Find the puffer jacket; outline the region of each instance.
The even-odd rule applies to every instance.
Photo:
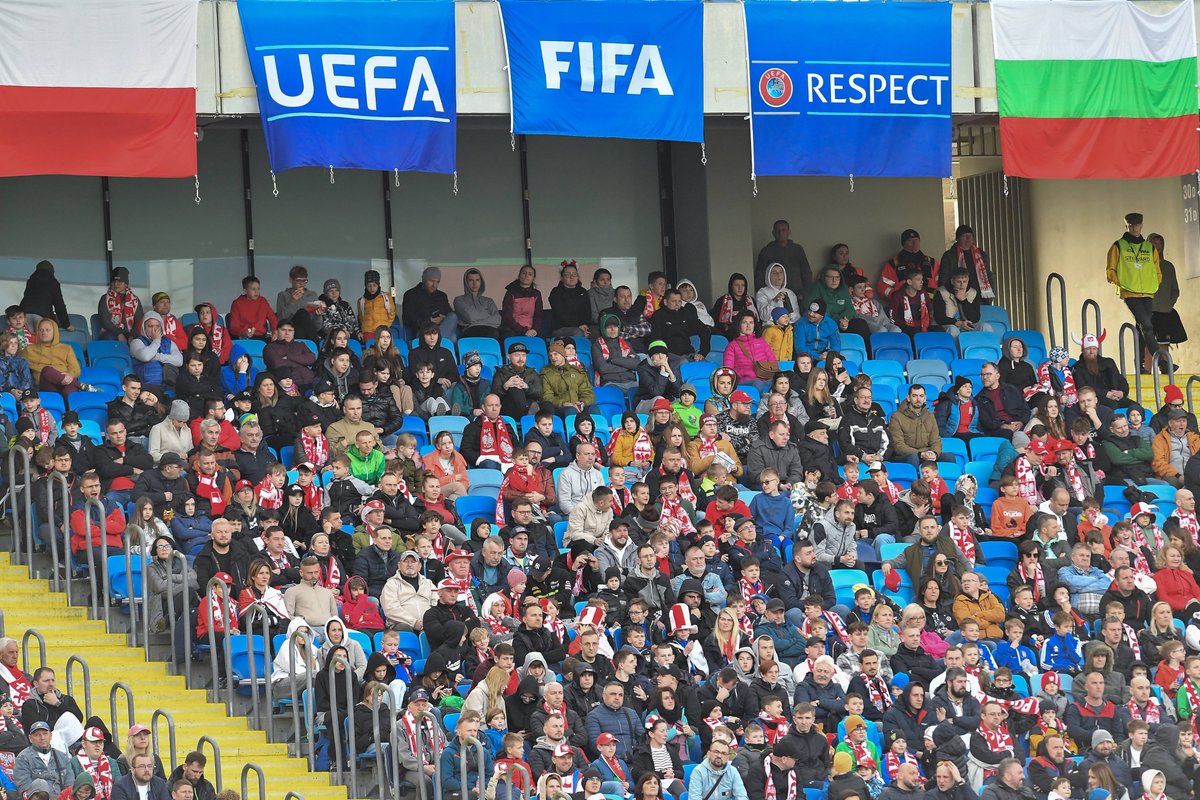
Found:
[[[543,313],[543,301],[541,293],[534,284],[527,288],[521,286],[519,278],[506,285],[506,292],[502,302],[502,325],[506,329],[523,333],[527,330],[540,330]]]
[[[952,393],[947,391],[940,395],[935,404],[935,415],[939,433],[943,436],[952,436],[957,433],[964,410],[969,407],[971,416],[967,428],[970,433],[979,433],[979,416],[973,400],[968,403],[961,403]]]
[[[573,288],[569,288],[561,283],[551,290],[548,298],[554,318],[553,328],[557,329],[589,325],[592,318],[590,298],[588,297],[587,290],[582,284],[578,284]]]
[[[364,295],[358,298],[357,309],[362,330],[374,332],[378,327],[391,327],[396,319],[396,305],[389,293],[382,290],[373,297],[369,298]]]
[[[1167,479],[1180,473],[1170,463],[1174,438],[1167,428],[1163,428],[1154,438],[1151,445],[1153,454],[1152,465],[1155,476],[1162,479]],[[1200,451],[1200,435],[1187,430],[1184,437],[1188,453],[1193,455]]]
[[[923,406],[915,412],[911,407],[906,399],[892,416],[889,427],[895,453],[901,457],[930,450],[940,456],[942,449],[941,437],[934,414]]]
[[[886,462],[892,451],[892,442],[883,416],[872,409],[865,413],[861,412],[851,404],[847,404],[838,432],[838,439],[843,455],[854,455],[860,459],[867,454],[879,455]]]
[[[742,335],[730,342],[726,348],[723,359],[724,366],[732,368],[736,373],[740,382],[758,380],[753,364],[755,360],[777,361],[773,350],[766,340],[756,335]]]
[[[587,406],[595,402],[595,394],[583,369],[566,364],[560,367],[546,365],[540,372],[542,383],[542,399],[557,406],[581,402]]]
[[[501,324],[501,317],[500,312],[493,299],[486,295],[486,283],[483,275],[478,269],[472,268],[465,271],[463,277],[463,294],[453,299],[453,308],[458,318],[460,327],[483,326],[498,328]],[[467,278],[473,274],[480,278],[480,289],[478,294],[473,294],[467,286]]]
[[[0,355],[0,391],[6,391],[14,389],[22,390],[35,388],[28,360],[18,353],[12,356]]]
[[[780,320],[785,323],[781,326],[776,324],[764,325],[762,337],[768,344],[777,359],[782,360],[792,360],[795,354],[794,333],[793,325],[786,324],[786,320]]]
[[[845,553],[857,553],[856,528],[853,520],[845,525],[839,524],[835,519],[831,509],[814,527],[815,550],[818,562],[830,566],[837,564],[840,557]]]
[[[605,359],[597,338],[591,345],[592,362],[599,377],[601,384],[618,383],[632,383],[636,381],[635,371],[641,362],[633,352],[628,356],[621,355],[621,348],[618,340],[604,337],[609,353],[609,358]]]
[[[47,320],[54,325],[53,336],[50,343],[42,343],[36,339],[25,348],[23,354],[28,362],[31,375],[35,381],[40,380],[40,374],[43,368],[50,367],[76,377],[80,374],[81,368],[73,348],[69,345],[63,344],[60,339],[60,330],[58,324],[52,320]]]

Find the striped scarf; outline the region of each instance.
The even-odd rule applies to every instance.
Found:
[[[109,313],[117,327],[127,334],[134,334],[135,320],[139,301],[136,295],[131,291],[119,293],[111,289],[106,292],[104,298],[105,308]]]
[[[985,299],[995,299],[995,293],[990,283],[986,264],[983,258],[983,254],[979,247],[974,247],[964,250],[960,245],[956,244],[955,249],[957,256],[957,266],[973,273],[977,279],[980,295]],[[965,263],[969,255],[970,264]]]
[[[894,704],[885,679],[879,675],[871,677],[862,672],[861,677],[868,691],[868,701],[881,712],[884,712]]]
[[[1125,705],[1130,714],[1132,719],[1144,721],[1149,724],[1158,724],[1161,720],[1161,712],[1155,698],[1151,697],[1148,701],[1144,711],[1137,706],[1136,702],[1132,699]]]
[[[1181,527],[1190,532],[1194,543],[1200,546],[1200,523],[1195,512],[1185,512],[1176,510],[1175,515],[1179,522]]]
[[[967,560],[971,565],[975,564],[976,555],[975,542],[970,528],[961,528],[952,522],[948,525],[951,538]]]
[[[894,777],[902,764],[912,764],[920,768],[918,761],[912,753],[907,751],[901,754],[897,754],[893,752],[889,751],[885,757],[888,775]]]
[[[757,594],[765,594],[765,586],[761,580],[752,583],[743,577],[739,581],[740,594],[749,608],[753,596]]]
[[[97,800],[107,800],[112,796],[113,778],[110,760],[107,756],[102,754],[97,761],[93,762],[81,749],[75,756],[82,770],[90,775],[95,785]]]
[[[32,686],[20,670],[10,670],[6,665],[0,664],[0,680],[4,681],[8,688],[8,693],[16,712],[20,712],[24,702],[32,696]]]
[[[1024,499],[1032,505],[1037,506],[1043,501],[1038,491],[1034,468],[1026,456],[1019,456],[1014,462],[1014,470],[1018,486],[1018,496]]]

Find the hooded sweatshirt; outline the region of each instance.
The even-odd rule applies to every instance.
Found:
[[[699,294],[694,283],[689,279],[686,278],[679,281],[675,288],[680,289],[686,284],[691,287],[696,296],[696,300],[687,301],[689,305],[693,306],[696,310],[699,320],[704,324],[713,328],[714,321],[703,302],[699,300]]]
[[[786,272],[783,266],[779,264],[773,264],[768,267],[767,274],[767,284],[756,292],[756,302],[759,318],[765,320],[772,319],[772,313],[775,308],[783,308],[789,312],[789,322],[794,323],[801,318],[798,299],[793,291],[787,288],[787,279]],[[785,295],[781,300],[776,298],[781,292]]]
[[[803,301],[805,307],[818,298],[826,303],[826,315],[835,321],[843,319],[854,319],[855,315],[848,288],[844,279],[839,284],[836,289],[829,289],[824,280],[824,271],[821,277],[814,282],[806,294]],[[835,265],[828,265],[825,270],[838,269]]]
[[[478,269],[470,268],[463,274],[463,293],[453,300],[453,308],[458,317],[460,327],[481,326],[499,328],[501,321],[500,312],[493,299],[486,295],[486,283],[483,275]],[[473,294],[468,287],[468,277],[473,274],[480,278],[480,288],[478,294]]]
[[[59,325],[52,320],[48,320],[53,326],[53,336],[50,343],[42,343],[36,337],[25,349],[22,354],[28,362],[34,381],[39,380],[42,369],[48,367],[78,377],[81,370],[74,348],[61,342]]]
[[[502,307],[502,326],[508,330],[517,331],[522,334],[527,330],[540,330],[542,320],[543,308],[542,296],[535,283],[523,288],[518,278],[507,285]]]
[[[593,284],[587,291],[591,312],[590,321],[595,324],[599,319],[601,312],[613,306],[615,302],[615,288],[611,286],[607,287],[600,287]]]

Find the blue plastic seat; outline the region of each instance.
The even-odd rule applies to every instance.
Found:
[[[1010,331],[1009,338],[1019,338],[1025,343],[1028,353],[1027,359],[1036,366],[1047,360],[1048,350],[1044,335],[1040,331],[1023,329]]]
[[[547,345],[545,340],[537,337],[523,336],[509,337],[504,341],[504,351],[506,354],[510,345],[519,342],[526,345],[530,354],[540,355],[544,364],[548,356]]]
[[[866,344],[861,335],[853,333],[844,332],[840,334],[841,346],[839,352],[847,359],[860,364],[868,359],[868,354]]]
[[[618,387],[607,385],[594,387],[595,396],[597,405],[611,405],[618,406],[623,409],[627,407],[626,394]]]
[[[958,357],[958,348],[953,337],[944,331],[933,331],[917,333],[914,338],[914,342],[919,359],[940,359],[948,364]]]
[[[437,435],[443,431],[447,431],[460,436],[469,422],[465,417],[447,415],[431,417],[429,423],[429,432],[431,443],[436,440]]]
[[[907,334],[899,333],[880,332],[871,335],[871,354],[873,359],[878,360],[890,359],[904,364],[913,358],[912,343]]]
[[[871,585],[878,591],[889,597],[902,607],[912,602],[914,597],[914,590],[911,577],[906,569],[894,570],[900,577],[900,584],[898,589],[894,591],[886,587],[882,570],[873,570]]]
[[[1173,503],[1177,489],[1171,486],[1157,485],[1147,485],[1137,487],[1141,492],[1146,493],[1153,494],[1159,502],[1169,502]]]
[[[484,364],[493,367],[500,367],[506,359],[497,340],[485,337],[465,337],[459,339],[457,343],[458,356],[460,364],[467,352],[474,351],[479,354]]]
[[[496,506],[496,500],[490,497],[469,495],[455,500],[455,507],[464,525],[468,527],[474,519],[481,517],[491,518],[495,516]]]
[[[593,433],[599,435],[608,435],[611,431],[608,419],[601,414],[590,414],[589,416],[592,420],[594,428]],[[577,415],[573,414],[568,414],[563,421],[565,430],[564,437],[566,440],[575,435],[575,422]]]
[[[869,584],[868,576],[864,571],[856,569],[837,568],[829,572],[834,588],[837,601],[852,607],[854,603],[853,586],[859,584]]]
[[[76,359],[80,365],[86,364],[86,345],[89,340],[87,334],[82,331],[70,331],[60,330],[60,342],[71,346],[75,353]]]
[[[125,342],[109,340],[92,340],[88,346],[88,360],[92,366],[106,365],[110,361],[118,361],[129,367],[132,362],[128,346]]]
[[[975,358],[998,362],[1001,356],[1000,339],[997,334],[983,331],[967,331],[961,333],[958,338],[958,343],[962,358],[971,359]]]
[[[968,459],[967,444],[961,440],[951,437],[942,437],[942,445],[943,453],[953,455],[957,463],[961,467],[967,463]]]
[[[415,415],[409,415],[404,417],[400,432],[412,434],[416,438],[418,446],[425,446],[429,444],[429,436],[425,421]],[[437,417],[434,419],[445,419],[445,417]]]
[[[935,383],[939,386],[949,382],[949,375],[948,362],[935,358],[923,358],[908,360],[905,369],[910,383],[921,383],[926,382]],[[932,402],[936,395],[929,398]]]
[[[142,565],[140,556],[131,556],[130,571],[126,572],[125,555],[107,556],[107,568],[109,573],[110,587],[110,598],[127,603],[130,598],[130,591],[137,598],[143,598],[143,586]]]
[[[974,389],[978,391],[981,386],[981,371],[985,361],[984,359],[973,359],[961,358],[951,362],[951,374],[954,379],[960,376],[967,377],[972,383]]]
[[[980,305],[980,321],[991,325],[1000,329],[998,332],[1003,340],[1011,330],[1011,323],[1009,315],[1006,309],[1000,306],[994,305]]]
[[[904,551],[911,544],[906,542],[894,542],[881,545],[883,546],[880,549],[880,558],[884,561],[888,561],[894,558]]]
[[[938,462],[938,468],[939,474],[942,478],[949,486],[953,487],[955,483],[962,474],[964,470],[962,465],[957,462]]]
[[[81,381],[110,391],[116,394],[122,393],[121,382],[123,372],[109,365],[82,367],[79,377]]]
[[[896,387],[906,383],[902,363],[895,360],[885,360],[871,359],[862,363],[862,372],[870,376],[875,383],[889,383]]]
[[[886,462],[888,477],[891,481],[896,482],[907,481],[911,483],[919,478],[919,472],[917,468],[908,462]]]
[[[503,474],[497,470],[491,469],[483,469],[469,468],[466,473],[471,488],[474,489],[478,487],[492,487],[499,488],[503,480]]]
[[[680,378],[683,383],[691,383],[695,384],[704,383],[709,383],[711,374],[718,368],[718,365],[707,361],[700,362],[684,362],[680,367]]]
[[[563,520],[553,524],[553,532],[556,542],[556,546],[560,548],[563,546],[563,542],[566,530],[568,526],[568,521]]]
[[[56,412],[59,417],[66,411],[65,401],[63,395],[53,392],[39,392],[38,393],[42,406],[53,413]]]
[[[969,444],[970,453],[972,461],[977,461],[994,460],[996,457],[1000,448],[1006,440],[1001,437],[978,437],[971,440]]]
[[[981,543],[980,548],[987,565],[996,568],[1003,568],[1010,571],[1018,565],[1018,552],[1016,544],[1012,542],[1004,542],[992,541]]]

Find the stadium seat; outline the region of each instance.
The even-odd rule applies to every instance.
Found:
[[[81,314],[76,313],[68,314],[68,316],[71,326],[78,332],[84,333],[90,340],[89,323],[88,318]]]
[[[707,361],[701,362],[684,362],[680,367],[680,378],[683,383],[692,383],[697,385],[701,383],[709,383],[711,374],[718,368],[718,365]]]
[[[563,546],[563,542],[566,530],[568,526],[568,521],[562,520],[553,524],[553,532],[556,542],[556,546],[560,548]]]
[[[967,331],[960,334],[958,338],[958,343],[962,358],[967,359],[981,359],[991,361],[998,361],[1001,356],[1000,340],[997,334],[981,331]]]
[[[105,409],[97,409],[91,408],[77,412],[80,417],[80,434],[88,437],[97,445],[102,444],[107,421],[107,414]]]
[[[978,437],[971,440],[969,444],[969,448],[972,461],[982,461],[995,459],[1001,446],[1007,441],[1001,437]]]
[[[958,349],[954,339],[951,335],[943,331],[932,331],[915,334],[914,340],[917,356],[921,359],[939,359],[948,364],[958,357]]]
[[[905,383],[905,378],[902,363],[908,363],[894,360],[879,360],[874,359],[863,362],[862,367],[862,372],[870,376],[875,383],[889,383],[894,386],[899,386]]]
[[[863,570],[839,568],[830,571],[830,575],[838,602],[852,607],[854,605],[853,586],[859,584],[869,584],[869,580],[867,575]]]
[[[118,341],[94,340],[88,344],[88,361],[91,366],[105,366],[113,368],[119,373],[123,375],[130,371],[132,367],[132,361],[127,344]]]
[[[888,477],[891,481],[896,482],[906,481],[910,483],[919,478],[919,472],[917,468],[911,464],[906,462],[886,462]]]
[[[492,487],[499,488],[503,479],[503,474],[496,470],[492,469],[481,469],[469,468],[466,473],[471,489],[486,487]]]
[[[1011,329],[1011,322],[1007,310],[1000,306],[992,305],[980,305],[980,321],[991,325],[1000,329],[998,332],[1002,340],[1006,339]]]
[[[892,360],[904,364],[913,358],[912,342],[906,334],[882,332],[871,334],[871,355],[874,360]]]
[[[985,359],[971,359],[961,358],[951,362],[951,372],[952,378],[956,378],[960,376],[964,376],[971,380],[974,390],[978,391],[982,385],[980,376],[982,368],[985,362]]]
[[[0,394],[0,408],[9,418],[11,422],[15,423],[19,415],[19,413],[15,397],[9,392],[4,392]]]
[[[121,393],[121,386],[122,372],[110,366],[91,366],[82,368],[79,378],[84,383],[110,390],[117,395]]]
[[[911,577],[907,570],[895,570],[900,577],[900,584],[898,589],[894,591],[887,589],[882,570],[876,570],[872,572],[871,585],[878,591],[890,598],[902,607],[912,602],[914,597],[914,591]]]
[[[495,516],[496,506],[495,499],[484,496],[469,496],[458,498],[455,502],[455,506],[464,525],[469,526],[474,519],[481,517],[491,518]]]
[[[847,359],[860,364],[868,359],[868,354],[866,344],[861,335],[853,333],[844,332],[840,334],[841,344],[840,353]]]
[[[536,354],[541,356],[544,362],[548,355],[546,340],[540,338],[527,336],[507,337],[504,342],[504,353],[506,354],[510,345],[519,342],[526,345],[530,354]],[[504,359],[507,360],[507,354]]]
[[[1044,336],[1040,331],[1032,330],[1012,330],[1009,335],[1010,338],[1020,338],[1025,344],[1028,352],[1027,360],[1036,366],[1047,360],[1048,350]]]
[[[460,436],[469,422],[465,417],[454,416],[450,415],[432,417],[429,421],[429,434],[431,443],[435,440],[438,434],[444,431],[447,431]]]
[[[880,550],[880,558],[884,561],[888,561],[894,558],[910,546],[910,543],[904,542],[892,542],[894,543],[883,544]]]
[[[459,364],[463,361],[467,352],[476,351],[486,366],[498,367],[505,363],[506,359],[497,340],[486,337],[465,337],[458,340],[457,345]]]
[[[429,444],[429,435],[427,430],[425,421],[419,417],[414,415],[407,415],[404,418],[399,432],[412,434],[417,440],[418,446],[425,446]]]
[[[54,413],[59,417],[66,411],[65,401],[63,395],[53,392],[43,392],[39,391],[38,394],[40,398],[42,407]]]
[[[607,436],[611,431],[608,420],[601,414],[591,414],[590,416],[593,422],[594,428],[594,433],[601,435],[607,440]],[[563,421],[565,430],[564,439],[568,440],[575,435],[575,426],[576,414],[568,414]]]
[[[1154,503],[1165,502],[1173,503],[1177,489],[1173,486],[1155,485],[1144,485],[1137,488],[1142,492],[1154,495],[1157,499]]]
[[[939,386],[949,382],[949,376],[948,363],[936,358],[927,358],[923,358],[908,360],[905,369],[907,373],[909,383],[922,383],[926,382],[935,383]],[[930,402],[936,398],[936,393],[929,397]]]
[[[981,543],[980,548],[987,565],[996,568],[1003,568],[1009,571],[1016,568],[1018,561],[1018,553],[1016,544],[1012,542],[1004,542],[993,541]]]
[[[86,333],[80,330],[74,331],[68,331],[62,330],[60,333],[60,341],[71,346],[75,353],[76,359],[81,366],[87,363],[85,354],[88,337]]]
[[[947,484],[953,487],[955,483],[963,473],[963,466],[956,462],[939,462],[938,468],[939,474]]]
[[[949,437],[942,437],[942,445],[943,453],[955,456],[958,465],[961,466],[966,464],[968,460],[967,444],[960,439]]]
[[[622,389],[618,387],[602,385],[594,388],[597,405],[613,405],[618,406],[623,409],[626,407],[626,397]]]
[[[109,575],[109,594],[111,599],[119,601],[123,604],[128,602],[132,593],[139,603],[143,594],[142,564],[140,556],[136,555],[131,557],[130,569],[127,573],[124,555],[115,555],[107,557],[107,567]]]

